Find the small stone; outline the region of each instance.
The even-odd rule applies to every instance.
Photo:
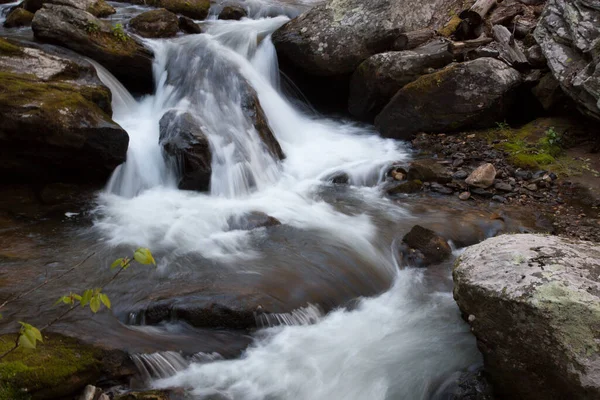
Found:
[[[452,162],[452,166],[456,168],[462,166],[464,163],[464,159],[460,158],[457,158]]]
[[[490,187],[494,182],[496,175],[496,170],[492,164],[487,163],[480,166],[474,171],[471,174],[465,181],[468,185],[478,187],[484,189]]]
[[[530,184],[525,186],[526,188],[527,189],[531,191],[537,191],[538,189],[537,185],[535,184]]]
[[[492,198],[492,200],[500,203],[505,203],[507,202],[506,198],[498,195],[494,195]]]
[[[398,181],[402,181],[406,179],[406,174],[405,174],[401,172],[394,172],[392,176],[393,176],[394,180]]]
[[[471,196],[472,195],[468,192],[463,192],[459,194],[459,199],[463,201],[464,201],[468,200]]]
[[[432,182],[431,185],[431,190],[443,194],[452,194],[453,192],[453,190],[447,187],[435,182]]]
[[[462,170],[458,170],[460,171],[456,171],[452,176],[453,178],[458,180],[462,180],[467,178],[469,174],[466,171]]]
[[[494,189],[506,192],[510,192],[514,189],[513,188],[510,184],[503,182],[499,182],[494,185]]]
[[[468,316],[468,322],[472,322],[475,321],[476,318],[475,315],[472,314]]]
[[[518,179],[523,180],[528,180],[532,179],[532,173],[529,171],[521,170],[519,170],[515,172],[515,175]]]

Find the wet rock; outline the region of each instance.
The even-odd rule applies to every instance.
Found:
[[[471,190],[471,193],[479,196],[484,197],[490,198],[494,196],[494,195],[492,192],[485,190],[481,188],[475,188]]]
[[[103,0],[97,0],[91,5],[87,9],[87,11],[98,18],[104,18],[116,13],[116,9],[109,4]]]
[[[178,18],[179,27],[180,29],[185,32],[191,34],[198,34],[202,33],[202,31],[201,27],[197,24],[190,18],[182,16]]]
[[[204,20],[208,15],[210,7],[210,0],[116,0],[119,2],[148,6],[159,8],[163,8],[173,13],[178,14],[197,20]]]
[[[152,53],[126,33],[120,28],[112,26],[109,22],[97,19],[92,14],[76,8],[60,5],[45,5],[35,14],[32,24],[34,35],[37,40],[61,45],[93,59],[102,64],[130,89],[139,92],[150,92],[153,86],[152,69]]]
[[[437,69],[445,66],[453,61],[453,56],[448,50],[448,44],[444,41],[436,41],[425,46],[409,51],[400,51],[383,53],[372,56],[358,66],[352,77],[350,87],[349,110],[352,115],[360,119],[372,121],[399,89],[423,75],[429,73],[431,68]]]
[[[83,392],[78,398],[78,400],[95,400],[102,394],[102,390],[92,385],[88,385],[84,388]]]
[[[494,185],[494,189],[506,192],[510,192],[513,191],[513,187],[509,184],[504,182],[499,182]]]
[[[596,1],[584,0],[548,0],[534,34],[536,40],[539,44],[553,74],[566,94],[574,100],[582,113],[596,119],[600,119],[600,66],[598,62],[600,55],[600,48],[597,41],[600,36],[600,9]]]
[[[327,180],[333,183],[336,184],[344,185],[349,183],[350,178],[348,174],[343,172],[335,174]]]
[[[534,183],[530,184],[525,186],[527,190],[533,191],[537,191],[538,190],[538,186]]]
[[[451,256],[452,251],[446,240],[441,237],[434,232],[418,225],[415,225],[403,238],[403,242],[412,249],[419,251],[423,254],[426,264],[435,264],[443,261]]]
[[[515,177],[521,180],[527,180],[525,181],[532,179],[533,175],[531,172],[532,171],[524,170],[515,171]]]
[[[461,374],[455,381],[453,387],[447,389],[448,397],[442,397],[449,400],[495,400],[493,389],[485,377],[485,372],[482,367],[474,371],[468,371]]]
[[[228,220],[229,230],[251,230],[266,227],[281,225],[281,222],[277,219],[262,212],[255,211],[248,213],[242,215],[233,217]]]
[[[39,10],[46,4],[62,5],[74,8],[91,13],[93,15],[100,18],[108,16],[115,13],[117,11],[104,0],[24,0],[22,4],[22,8],[33,13],[37,12]]]
[[[8,14],[4,23],[4,27],[8,28],[12,28],[17,27],[26,26],[30,25],[33,18],[34,14],[22,8],[15,8]]]
[[[462,180],[467,178],[469,174],[466,171],[462,170],[457,170],[452,176],[453,178],[458,180]]]
[[[417,160],[412,162],[408,168],[407,179],[412,181],[417,180],[423,182],[430,182],[447,183],[451,181],[451,176],[449,171],[435,160],[429,160],[425,159],[423,160]]]
[[[485,370],[499,398],[548,399],[592,399],[600,397],[600,383],[596,378],[600,365],[599,351],[600,327],[600,248],[594,243],[558,237],[526,234],[500,236],[468,248],[460,257],[453,272],[455,286],[454,297],[478,341],[478,346],[484,357]]]
[[[310,10],[286,24],[273,34],[273,41],[279,54],[289,59],[294,65],[311,74],[321,76],[350,75],[360,63],[372,55],[390,50],[399,33],[426,28],[438,29],[447,23],[449,11],[461,7],[461,0],[375,0],[367,2],[360,0],[331,0],[317,5]]]
[[[421,191],[422,187],[422,182],[417,180],[412,180],[410,181],[405,181],[395,184],[385,191],[389,194],[387,195],[406,194],[417,193]]]
[[[485,189],[493,185],[496,175],[496,170],[492,164],[487,163],[480,166],[472,172],[469,176],[465,181],[468,185]]]
[[[0,174],[3,182],[37,183],[56,182],[105,182],[115,167],[125,160],[129,138],[126,132],[111,119],[110,92],[98,79],[95,71],[87,62],[58,52],[50,52],[31,47],[20,47],[0,39],[0,94],[0,157],[3,161],[0,167]]]
[[[155,390],[150,391],[134,391],[128,392],[124,394],[117,394],[113,400],[171,400],[171,395],[170,397],[169,391]]]
[[[177,16],[173,13],[165,9],[158,9],[142,13],[133,18],[129,23],[132,29],[141,36],[151,38],[162,38],[175,36],[179,30],[179,21]]]
[[[542,51],[541,46],[536,44],[532,46],[525,50],[525,54],[529,63],[534,67],[538,68],[542,68],[546,66],[546,60]]]
[[[430,189],[435,192],[443,194],[452,194],[454,191],[450,188],[446,186],[440,184],[436,182],[432,182],[430,186]]]
[[[471,196],[469,192],[463,192],[459,194],[459,199],[463,201],[469,200]]]
[[[190,113],[180,113],[175,110],[170,110],[162,117],[159,123],[160,135],[159,142],[165,153],[174,159],[177,165],[179,180],[179,188],[189,190],[207,191],[210,185],[212,155],[209,140],[203,132],[199,121]]]
[[[423,76],[401,88],[376,118],[375,125],[384,137],[400,139],[408,139],[418,132],[440,132],[455,131],[461,129],[493,126],[499,120],[503,120],[514,99],[515,89],[521,82],[521,77],[518,72],[501,61],[489,58],[481,58],[476,60],[452,65],[440,71]]]
[[[229,5],[224,7],[222,11],[219,13],[218,18],[222,20],[240,20],[245,17],[247,17],[247,13],[245,9],[238,5]]]
[[[492,198],[492,200],[500,203],[506,203],[507,201],[507,199],[505,197],[497,195],[494,195]]]

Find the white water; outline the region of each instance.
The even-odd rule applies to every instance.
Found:
[[[225,361],[206,356],[172,377],[155,382],[155,387],[183,386],[202,398],[213,397],[242,400],[397,399],[415,400],[440,397],[440,390],[460,371],[480,361],[472,337],[460,316],[450,293],[431,293],[420,270],[399,270],[389,252],[389,244],[379,243],[378,229],[371,216],[376,211],[389,213],[389,224],[402,217],[402,210],[382,199],[376,187],[389,164],[408,157],[400,143],[380,138],[371,128],[305,115],[279,93],[277,60],[269,34],[288,19],[280,18],[210,23],[209,35],[193,35],[166,41],[149,41],[156,54],[157,93],[133,103],[124,89],[105,72],[99,74],[114,93],[115,119],[131,136],[127,163],[118,168],[101,198],[95,227],[110,245],[144,246],[175,254],[195,253],[208,258],[233,261],[260,256],[249,241],[253,232],[229,230],[228,220],[258,210],[279,219],[284,225],[315,232],[327,238],[323,245],[334,241],[352,250],[370,264],[397,276],[394,288],[376,298],[362,300],[353,311],[338,310],[323,317],[317,309],[307,309],[288,314],[274,315],[262,321],[266,326],[282,322],[290,326],[269,328],[260,332],[260,339],[238,360]],[[193,113],[210,139],[213,161],[210,193],[187,192],[176,189],[177,173],[160,153],[158,123],[162,115],[171,108]],[[274,134],[287,157],[280,163],[265,151],[254,128],[239,109],[246,80],[256,92]],[[318,195],[327,177],[340,172],[348,174],[352,187],[346,192],[360,203],[364,213],[343,212]],[[161,357],[139,357],[149,375],[162,376],[171,368]]]

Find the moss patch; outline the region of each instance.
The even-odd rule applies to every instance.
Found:
[[[31,394],[33,398],[66,396],[79,390],[87,384],[98,378],[101,370],[101,361],[102,351],[91,346],[83,344],[74,339],[54,334],[46,334],[44,338],[44,343],[40,344],[37,349],[17,349],[5,357],[0,363],[0,400],[2,395],[20,395]],[[5,352],[13,346],[16,335],[2,335],[3,340],[0,344],[0,352]]]
[[[454,33],[462,21],[460,17],[458,15],[454,15],[446,25],[438,31],[439,34],[445,37],[449,37],[454,34]]]
[[[13,44],[2,38],[0,38],[0,55],[6,55],[13,56],[18,55],[23,53],[22,49],[18,46]]]

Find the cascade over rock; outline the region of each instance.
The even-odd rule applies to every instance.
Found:
[[[478,346],[484,357],[485,369],[499,398],[513,398],[537,400],[560,399],[596,399],[600,397],[600,382],[597,375],[600,370],[600,276],[600,249],[595,243],[545,235],[520,234],[499,236],[468,248],[460,257],[453,272],[455,286],[454,297],[478,341]]]
[[[593,0],[548,0],[535,32],[535,38],[540,45],[543,53],[554,76],[566,94],[574,100],[582,113],[596,119],[600,119],[600,2]]]
[[[45,6],[35,14],[32,24],[32,28],[35,36],[40,41],[58,44],[95,60],[104,66],[132,90],[140,92],[148,92],[153,88],[152,67],[152,53],[132,37],[125,32],[118,32],[106,21],[98,19],[88,12],[73,7],[49,4]]]
[[[52,53],[37,48],[16,46],[0,39],[3,50],[0,54],[0,144],[0,154],[3,161],[0,170],[3,181],[16,182],[50,182],[54,181],[95,182],[104,182],[115,167],[124,161],[129,139],[127,133],[111,119],[111,93],[98,79],[95,71],[87,62],[59,53]],[[8,55],[6,49],[12,49]]]
[[[408,139],[417,132],[445,132],[468,128],[483,128],[491,126],[505,116],[514,98],[514,89],[522,82],[519,72],[498,60],[490,58],[480,58],[473,61],[450,65],[442,70],[419,78],[400,89],[376,118],[375,124],[383,136],[393,138]]]

